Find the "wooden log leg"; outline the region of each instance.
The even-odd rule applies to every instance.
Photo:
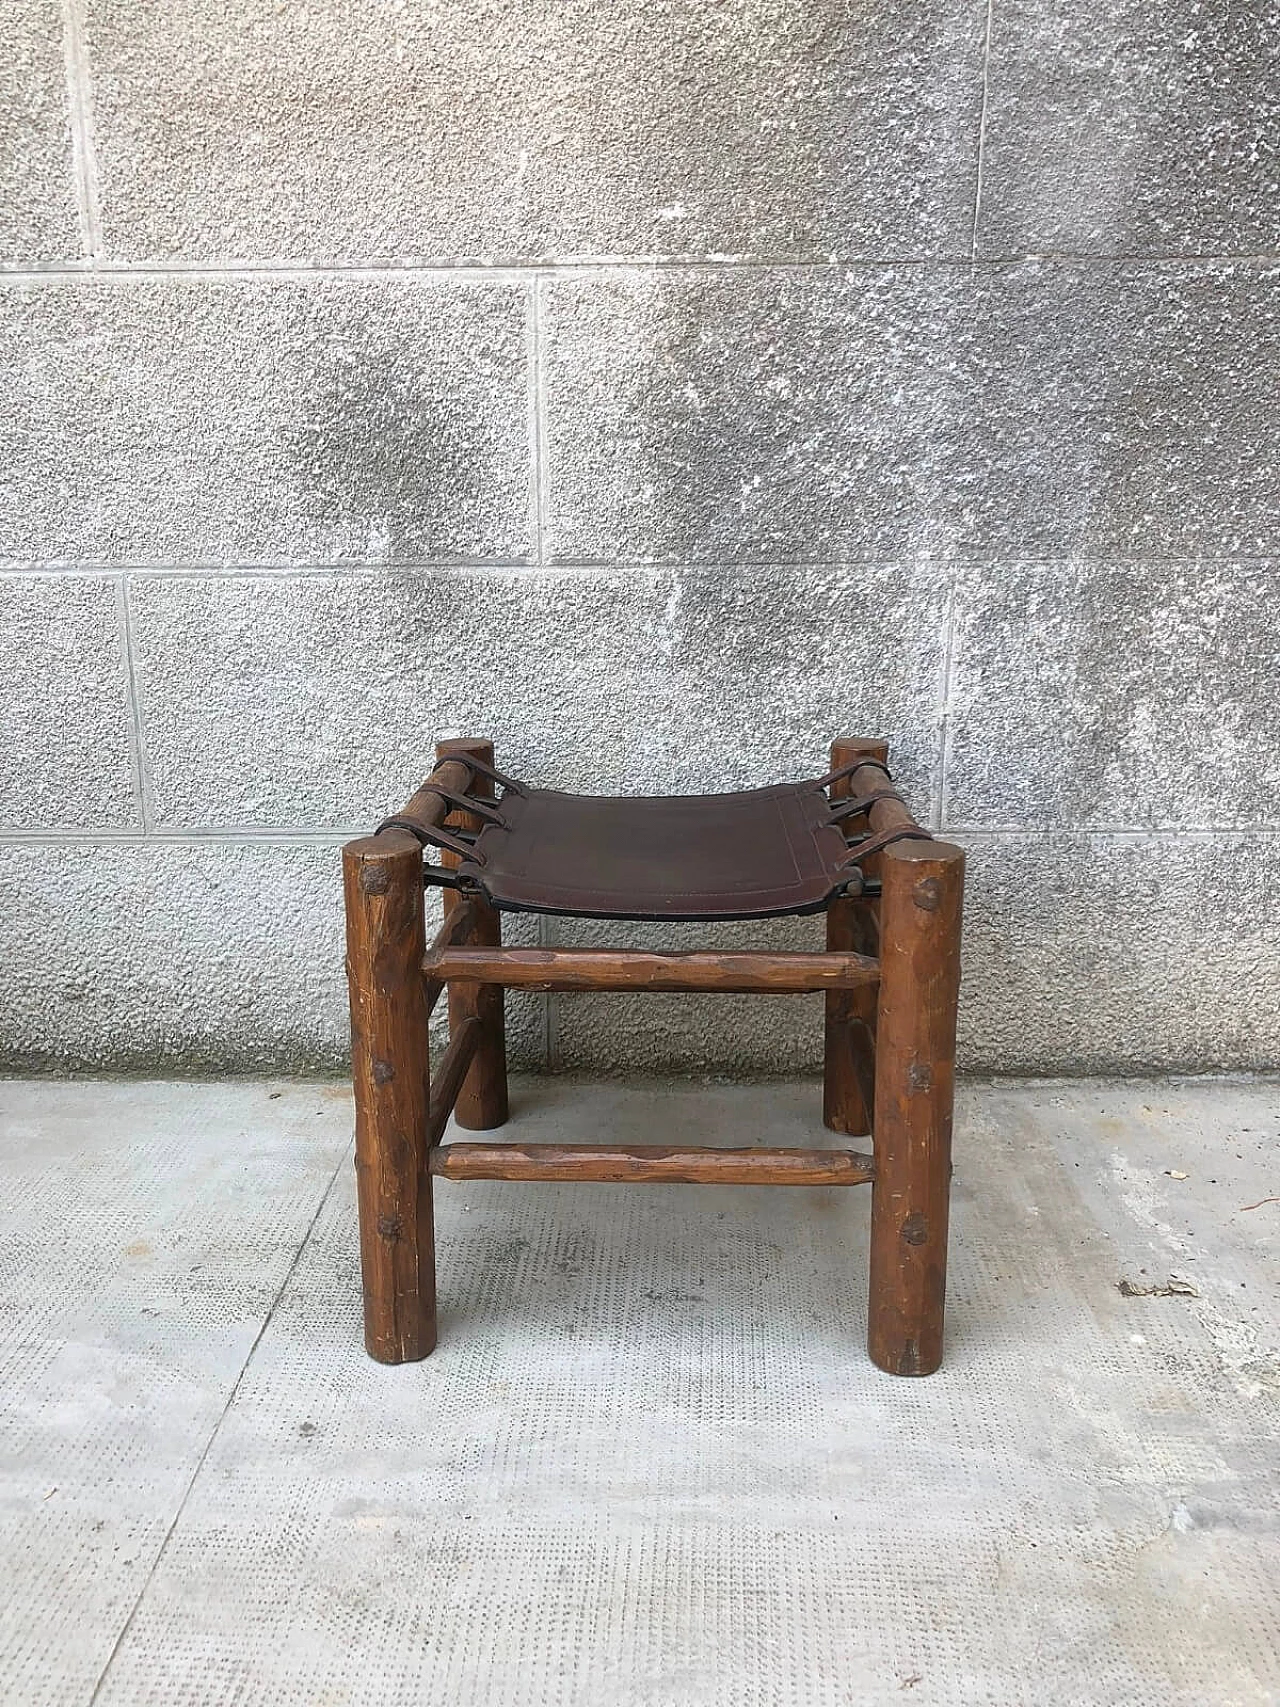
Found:
[[[895,1375],[929,1375],[941,1363],[947,1250],[956,1014],[960,969],[960,934],[964,861],[963,851],[943,842],[905,841],[891,845],[882,855],[881,968],[878,1021],[870,1266],[869,1349],[874,1364]]]
[[[490,1130],[504,1125],[508,1118],[508,1093],[505,1046],[504,989],[492,984],[450,983],[448,998],[450,1034],[455,1037],[465,1021],[473,1016],[480,1021],[481,1031],[475,1054],[454,1106],[454,1122],[464,1130]],[[501,943],[501,915],[481,898],[474,899],[475,923],[467,939],[467,946],[498,947]],[[437,763],[456,753],[472,753],[490,766],[495,762],[493,742],[476,739],[454,739],[437,743]],[[492,798],[496,791],[490,779],[477,776],[469,791],[482,798]],[[481,829],[478,816],[458,813],[455,820],[465,829]],[[445,890],[446,913],[461,904],[456,892]],[[456,856],[445,854],[444,864],[457,865]]]
[[[356,1166],[367,1351],[380,1362],[397,1363],[425,1358],[436,1344],[436,1306],[431,1178],[426,1169],[425,1144],[430,1074],[427,1001],[421,966],[425,945],[421,848],[410,834],[394,831],[348,844],[343,851],[356,1134]]]
[[[875,989],[829,992],[825,999],[824,1082],[824,1125],[833,1131],[858,1136],[873,1131],[874,1042],[877,1005]],[[841,898],[831,904],[827,913],[827,951],[876,954],[877,940],[871,902]],[[842,739],[833,743],[830,752],[831,769],[837,769],[863,756],[887,763],[888,743],[881,740]],[[848,778],[831,785],[833,799],[847,798],[852,789]]]

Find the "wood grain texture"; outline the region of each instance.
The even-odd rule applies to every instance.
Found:
[[[450,1035],[456,1038],[467,1020],[474,1018],[480,1024],[471,1064],[452,1107],[456,1124],[467,1130],[488,1130],[500,1127],[508,1120],[508,1090],[506,1065],[504,991],[500,984],[480,979],[448,984]],[[446,921],[466,905],[472,918],[466,941],[477,948],[499,948],[501,943],[500,914],[480,895],[465,900],[455,891],[444,890]],[[492,767],[495,749],[491,741],[467,738],[442,741],[436,747],[437,766],[447,768],[454,753],[470,753]],[[491,778],[476,774],[470,781],[470,792],[480,798],[494,798],[496,791]],[[449,821],[467,830],[481,830],[483,822],[477,814],[456,812]],[[457,867],[458,857],[446,852],[441,857],[447,867]]]
[[[427,949],[426,960],[444,950],[467,941],[475,925],[476,909],[474,901],[467,897],[451,908],[446,905],[444,920]],[[433,1010],[446,985],[439,979],[426,979],[426,999],[429,1013]]]
[[[348,844],[343,851],[347,953],[356,1127],[356,1165],[366,1343],[370,1355],[381,1362],[398,1363],[426,1357],[436,1343],[436,1308],[431,1180],[424,1166],[429,1094],[428,1016],[421,967],[425,938],[421,848],[405,831],[389,831]]]
[[[435,980],[476,979],[512,987],[541,990],[622,990],[664,992],[794,993],[873,985],[879,976],[877,962],[857,954],[712,952],[662,953],[644,951],[519,948],[494,952],[463,946],[426,957],[424,971]]]
[[[428,1164],[435,1175],[452,1180],[484,1179],[650,1183],[780,1185],[810,1186],[863,1184],[873,1178],[874,1166],[870,1156],[832,1150],[673,1148],[629,1144],[581,1146],[457,1143],[432,1150]]]
[[[870,1263],[869,1351],[878,1367],[898,1375],[926,1375],[938,1368],[942,1355],[949,1207],[955,1045],[964,867],[963,851],[945,842],[906,842],[890,845],[882,854],[881,967],[876,1053],[875,1134],[876,1179],[873,1191]]]
[[[823,1121],[828,1129],[855,1137],[872,1133],[874,1113],[874,1046],[877,997],[874,987],[829,992],[825,1000]],[[827,911],[827,952],[874,956],[877,948],[876,903],[867,897],[833,899]],[[844,738],[832,743],[829,762],[833,771],[863,756],[887,764],[888,743],[882,740]],[[833,799],[841,800],[869,791],[872,784],[885,780],[872,770],[836,780],[830,791]],[[867,785],[855,791],[854,783],[869,778]]]
[[[427,1151],[437,1145],[455,1108],[459,1092],[481,1041],[482,1029],[479,1019],[472,1015],[462,1019],[453,1033],[432,1079],[425,1140]]]
[[[441,826],[452,810],[451,805],[432,789],[432,784],[437,783],[456,792],[467,790],[471,774],[465,765],[439,756],[445,742],[437,746],[437,763],[431,774],[400,810],[397,816],[411,818],[427,827]]]

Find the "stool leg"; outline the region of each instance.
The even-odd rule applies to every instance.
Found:
[[[825,997],[824,1082],[824,1124],[829,1130],[860,1137],[873,1131],[874,1038],[876,1018],[876,992],[872,987],[845,991],[830,991]],[[831,902],[827,914],[826,944],[828,952],[853,952],[876,955],[877,943],[869,902],[844,898]],[[833,743],[829,752],[832,770],[864,757],[887,763],[888,742],[874,739],[841,739]],[[852,791],[848,777],[831,785],[832,799],[847,798]]]
[[[942,842],[906,841],[890,845],[882,854],[881,965],[877,1035],[868,1343],[871,1358],[882,1370],[899,1375],[929,1375],[941,1363],[947,1250],[955,1041],[964,856],[960,849]]]
[[[429,1089],[428,1018],[422,967],[425,939],[421,849],[412,837],[400,831],[349,843],[343,852],[356,1135],[356,1166],[367,1351],[380,1362],[397,1363],[425,1358],[436,1344],[436,1303],[431,1179],[424,1158]]]
[[[464,1130],[490,1130],[504,1125],[508,1118],[508,1092],[505,1045],[504,989],[497,985],[451,983],[447,994],[451,1036],[467,1018],[475,1016],[481,1023],[479,1042],[454,1107],[454,1121]],[[469,946],[496,947],[501,945],[501,922],[499,912],[477,897],[473,902],[477,921],[467,940]],[[477,739],[452,739],[436,744],[437,763],[457,753],[471,753],[489,765],[495,764],[493,742]],[[477,775],[470,791],[478,797],[491,798],[497,793],[491,779]],[[483,821],[475,815],[459,813],[452,819],[465,829],[480,829]],[[446,913],[460,904],[458,893],[446,890],[443,897]],[[444,864],[457,865],[456,856],[444,854]]]

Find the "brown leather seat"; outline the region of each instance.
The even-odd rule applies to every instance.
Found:
[[[498,909],[601,918],[704,921],[794,915],[819,911],[838,893],[860,891],[858,860],[901,836],[928,836],[917,824],[847,842],[843,824],[880,798],[902,799],[891,784],[853,801],[829,799],[827,785],[865,765],[889,775],[880,762],[864,758],[822,779],[731,793],[656,797],[579,795],[528,787],[464,753],[456,761],[487,778],[504,786],[501,800],[454,792],[429,780],[420,793],[440,795],[449,805],[483,821],[478,835],[426,822],[409,807],[379,828],[399,827],[459,857],[452,869],[425,868],[428,880],[479,893]]]
[[[604,918],[710,920],[804,913],[824,908],[836,886],[848,880],[849,848],[819,785],[813,783],[703,796],[609,798],[536,789],[506,792],[499,806],[504,822],[486,824],[471,858],[458,867],[463,886],[479,886],[497,908]]]

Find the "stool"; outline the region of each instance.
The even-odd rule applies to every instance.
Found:
[[[400,812],[343,851],[366,1349],[389,1364],[424,1358],[437,1343],[432,1180],[549,1180],[871,1186],[869,1350],[875,1364],[894,1375],[929,1375],[941,1364],[964,853],[916,824],[890,778],[884,741],[845,739],[832,744],[830,772],[815,781],[703,796],[605,798],[532,788],[495,770],[493,744],[478,739],[440,742],[433,772]],[[851,1150],[440,1142],[450,1117],[470,1132],[501,1128],[508,1116],[503,1003],[505,990],[825,993],[824,1125],[837,1134],[872,1137],[873,1155]],[[826,911],[825,952],[707,952],[502,948],[501,911],[634,920],[736,920]],[[435,1072],[430,1067],[428,1016],[447,990],[450,1039]],[[424,883],[444,886],[444,923],[429,946],[425,937]],[[424,860],[425,848],[440,849],[440,865]]]

